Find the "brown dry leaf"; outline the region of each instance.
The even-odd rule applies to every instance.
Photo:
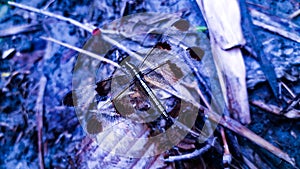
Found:
[[[211,45],[213,53],[214,60],[217,66],[218,74],[218,78],[220,82],[222,88],[222,92],[225,99],[227,98],[226,102],[231,112],[233,112],[233,116],[244,124],[248,124],[251,122],[249,109],[247,89],[245,79],[246,76],[244,62],[240,49],[236,48],[236,47],[244,45],[245,43],[240,23],[241,17],[238,1],[231,1],[229,2],[225,0],[218,1],[217,3],[213,1],[209,1],[197,0],[198,6],[199,6],[208,26],[210,34],[211,40]]]
[[[217,3],[213,1],[208,1],[196,0],[199,6],[208,26],[210,32],[215,40],[220,46],[223,50],[227,50],[231,48],[245,44],[245,40],[243,36],[241,27],[239,22],[241,18],[239,5],[237,1],[231,1],[229,2],[225,0],[217,1]]]

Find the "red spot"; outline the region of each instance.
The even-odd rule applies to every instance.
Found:
[[[98,28],[97,28],[93,30],[92,33],[93,36],[100,35],[101,33],[100,29]]]

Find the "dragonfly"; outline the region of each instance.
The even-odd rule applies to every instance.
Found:
[[[97,92],[98,96],[105,96],[111,93],[111,98],[101,104],[102,108],[107,107],[109,103],[112,103],[119,115],[131,118],[136,120],[136,118],[141,119],[145,122],[149,122],[162,116],[165,120],[198,137],[199,135],[184,124],[177,120],[168,113],[166,108],[157,96],[157,92],[153,90],[153,86],[160,86],[161,89],[167,90],[167,93],[173,90],[172,94],[182,95],[179,90],[178,86],[182,85],[181,82],[184,79],[188,79],[189,75],[193,74],[190,68],[180,56],[178,56],[178,52],[184,53],[194,58],[201,58],[204,52],[200,49],[191,48],[184,50],[178,48],[178,40],[183,37],[179,37],[168,39],[168,35],[172,33],[174,34],[174,31],[166,31],[167,35],[161,35],[154,46],[144,57],[143,63],[136,63],[140,60],[127,56],[120,62],[121,68],[115,70],[112,77],[108,78],[90,86],[92,88]],[[88,95],[85,89],[90,87],[84,87],[86,88],[78,92],[78,88],[76,92],[73,91],[67,94],[64,100],[64,104],[70,104],[68,100],[76,98],[75,100],[86,99],[83,95]],[[90,121],[96,124],[96,128],[101,128],[94,116],[93,115]],[[102,130],[90,129],[90,134],[95,134]],[[181,25],[176,32],[180,34],[185,35],[180,29],[184,29]],[[120,56],[120,52],[116,50],[116,55]],[[137,110],[138,108],[139,113],[132,113]],[[150,104],[146,104],[148,98]],[[132,90],[138,91],[135,94]],[[157,113],[150,112],[150,109],[155,112]],[[186,95],[189,92],[184,91]],[[173,51],[172,49],[178,49]],[[78,96],[74,96],[75,93]]]

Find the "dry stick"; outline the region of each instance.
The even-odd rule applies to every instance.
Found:
[[[297,35],[297,34],[287,31],[281,29],[271,25],[269,25],[265,23],[260,21],[254,20],[253,23],[255,25],[263,28],[272,32],[277,33],[282,36],[288,39],[290,39],[299,43],[300,43],[300,36]]]
[[[51,0],[47,2],[47,4],[42,8],[45,10],[56,0]]]
[[[253,19],[253,24],[262,28],[278,34],[288,39],[290,39],[299,43],[300,43],[300,37],[299,33],[295,32],[292,32],[288,30],[284,30],[284,25],[280,23],[281,22],[293,28],[294,27],[299,28],[299,26],[292,23],[285,19],[281,19],[280,18],[280,22],[276,22],[276,21],[267,15],[256,10],[249,8],[249,9],[251,13],[250,13]]]
[[[282,151],[265,140],[248,129],[238,122],[228,117],[224,118],[223,118],[218,114],[217,113],[210,110],[209,110],[198,103],[196,103],[190,102],[192,103],[201,109],[205,111],[209,118],[217,123],[218,123],[240,135],[247,138],[255,143],[271,152],[278,157],[288,162],[294,166],[295,166],[295,164],[294,159],[290,158],[289,155]],[[83,25],[81,23],[71,19],[60,16],[58,16],[49,12],[30,7],[17,3],[16,3],[9,1],[8,4],[24,9],[50,16],[69,22],[90,32],[95,29]],[[112,44],[116,46],[124,48],[124,51],[129,53],[131,51],[127,49],[122,45],[118,43],[119,44]],[[179,95],[171,91],[168,91],[172,94],[182,99],[186,100],[186,99]],[[111,41],[112,43],[115,41]],[[102,32],[104,33],[103,29]]]
[[[278,115],[280,115],[280,113],[282,110],[283,109],[279,107],[274,105],[268,105],[262,101],[256,100],[252,100],[254,101],[250,101],[251,104],[264,110],[272,113]]]
[[[294,99],[296,96],[292,90],[283,82],[281,82],[281,84]]]
[[[39,9],[25,5],[18,3],[10,1],[6,2],[10,5],[23,9],[38,13],[51,17],[56,18],[60,20],[68,22],[85,30],[89,32],[91,32],[97,27],[92,26],[88,26],[81,23],[75,20],[58,15],[41,9]]]
[[[268,105],[262,101],[257,100],[251,101],[250,102],[251,104],[268,112],[281,116],[283,115],[284,116],[291,119],[295,119],[300,118],[300,111],[296,109],[292,109],[295,104],[300,104],[299,103],[299,99],[294,98],[294,99],[290,105],[288,105],[292,107],[290,108],[285,110],[280,107],[273,105]],[[291,104],[293,103],[294,103],[292,106]]]
[[[208,151],[211,147],[212,146],[214,146],[216,138],[212,138],[210,142],[208,142],[205,146],[200,149],[198,149],[194,151],[191,153],[186,154],[182,155],[175,156],[171,156],[164,160],[166,162],[172,162],[181,160],[185,160],[189,159],[194,158]]]
[[[288,104],[287,107],[284,108],[281,112],[282,114],[286,114],[287,112],[292,110],[295,106],[299,104],[300,100],[300,95],[299,95],[295,97],[294,97],[292,101],[290,101],[292,102]]]
[[[292,13],[289,17],[289,19],[291,19],[296,18],[299,14],[300,16],[300,9]]]
[[[248,1],[246,1],[247,4],[253,6],[260,8],[263,10],[270,10],[270,8],[266,6],[255,3]]]
[[[43,147],[42,135],[43,123],[43,101],[45,89],[47,81],[46,77],[44,76],[42,76],[39,83],[39,91],[36,103],[36,114],[37,122],[38,140],[38,151],[39,167],[40,169],[44,169],[44,164]]]
[[[281,82],[282,85],[293,98],[294,99],[297,97],[291,89],[283,82]],[[296,106],[295,104],[294,106]],[[293,102],[293,101],[292,100],[292,102]]]
[[[63,42],[57,40],[50,37],[45,37],[41,36],[40,38],[44,40],[52,42],[74,50],[78,52],[89,56],[96,59],[110,64],[118,68],[122,68],[121,67],[118,63],[114,62],[113,61],[96,54],[92,52],[76,47]]]
[[[0,30],[0,37],[3,37],[10,36],[22,33],[32,32],[37,31],[41,29],[41,24],[33,23],[34,24],[29,24],[17,26],[7,28],[7,29]]]
[[[281,18],[277,16],[272,15],[268,15],[257,10],[250,7],[249,8],[251,14],[255,20],[260,20],[272,25],[276,26],[277,25],[281,26],[285,28],[299,28],[299,25],[294,23],[290,20],[285,18]]]
[[[289,118],[298,118],[300,117],[300,113],[299,110],[295,109],[286,110],[288,109],[284,110],[283,111],[284,115]],[[292,107],[293,109],[296,105],[297,100],[296,97],[297,97],[291,89],[283,82],[281,82],[282,85],[288,92],[293,98],[294,99],[290,102],[292,102],[291,105],[294,101],[294,105]],[[297,104],[299,105],[300,104],[299,101],[299,99]],[[281,111],[280,115],[282,113]]]
[[[220,130],[222,138],[224,150],[223,159],[223,164],[225,168],[228,168],[231,163],[232,159],[231,153],[230,153],[226,138],[224,130],[223,126],[222,128],[221,126]]]
[[[252,169],[258,169],[249,159],[244,156],[243,155],[243,159],[246,165],[250,167]]]

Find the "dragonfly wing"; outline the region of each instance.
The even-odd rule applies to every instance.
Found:
[[[168,30],[161,34],[161,35],[159,39],[155,45],[151,48],[149,50],[145,56],[143,62],[138,66],[140,70],[145,66],[149,68],[154,68],[156,63],[158,63],[159,65],[160,60],[151,60],[151,54],[152,56],[154,52],[155,54],[157,50],[165,50],[170,51],[171,49],[171,48],[170,44],[166,42],[168,39],[172,39],[173,43],[176,45],[177,45],[185,38],[186,34],[186,32],[178,29],[175,25],[176,25],[176,21]],[[160,34],[159,32],[156,33]]]
[[[193,74],[190,68],[180,56],[174,53],[168,51],[157,49],[156,49],[149,55],[148,60],[149,62],[153,63],[151,67],[152,68],[146,68],[145,73],[146,74],[145,79],[149,79],[147,81],[153,80],[158,83],[159,83],[167,88],[172,88],[173,85],[178,84],[182,80],[188,76],[193,76]],[[155,61],[159,61],[159,63],[155,63]]]
[[[64,97],[63,100],[63,104],[67,106],[78,107],[76,106],[81,106],[86,104],[87,100],[90,100],[94,98],[95,94],[94,89],[96,85],[88,85],[83,88],[80,88],[69,91]]]

